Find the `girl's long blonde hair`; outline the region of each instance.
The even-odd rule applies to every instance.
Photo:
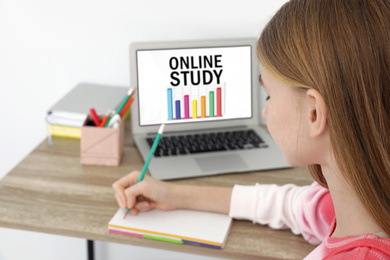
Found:
[[[264,29],[258,42],[258,57],[261,65],[283,82],[290,85],[313,88],[319,91],[324,97],[328,110],[328,126],[333,149],[337,163],[347,180],[355,190],[366,209],[387,234],[390,234],[390,0],[292,0],[284,5],[276,14]],[[326,182],[319,165],[310,165],[309,169],[315,180],[326,187]]]

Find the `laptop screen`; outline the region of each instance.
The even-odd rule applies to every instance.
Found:
[[[164,123],[169,124],[192,123],[208,121],[240,119],[252,117],[252,46],[248,45],[240,46],[193,48],[160,49],[136,50],[138,80],[139,120],[141,126],[154,125]]]

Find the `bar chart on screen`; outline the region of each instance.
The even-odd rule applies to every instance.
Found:
[[[212,118],[223,117],[226,109],[226,83],[222,83],[224,84],[199,86],[187,86],[167,87],[167,96],[168,120],[186,120],[208,118]]]

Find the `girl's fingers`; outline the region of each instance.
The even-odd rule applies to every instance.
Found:
[[[126,208],[126,204],[124,196],[124,193],[122,193],[116,192],[115,195],[115,197],[119,206],[122,210],[125,210]]]
[[[126,189],[124,192],[126,200],[126,207],[131,209],[135,207],[135,205],[138,200],[138,198],[143,198],[144,196],[144,188],[143,190],[144,183],[142,182],[140,182]]]
[[[123,190],[137,183],[140,173],[136,171],[134,171],[129,174],[121,178],[113,184],[114,191],[115,190]]]
[[[127,204],[129,204],[127,200],[126,193],[125,191],[130,187],[136,183],[140,174],[140,173],[135,171],[121,178],[117,181],[112,184],[112,188],[113,188],[115,192],[115,196],[119,205],[122,209],[125,209]]]
[[[155,207],[155,203],[148,201],[144,201],[137,203],[135,206],[136,209],[141,212],[145,212],[150,210],[154,208]]]
[[[155,186],[160,189],[159,182],[154,181],[147,176],[146,175],[144,181],[138,183],[138,179],[140,174],[139,172],[132,172],[115,182],[112,186],[115,191],[115,197],[119,205],[122,210],[130,209],[129,213],[133,215],[146,211],[156,208],[157,203],[154,200],[156,196]],[[152,184],[154,188],[150,188]]]

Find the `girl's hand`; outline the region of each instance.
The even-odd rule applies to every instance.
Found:
[[[140,212],[147,211],[154,208],[161,210],[172,210],[176,208],[175,206],[174,186],[178,185],[171,184],[158,180],[146,175],[142,181],[138,183],[137,182],[141,172],[134,171],[115,182],[112,186],[115,192],[116,199],[121,209],[125,211],[127,207],[131,210],[129,213],[134,215]]]

